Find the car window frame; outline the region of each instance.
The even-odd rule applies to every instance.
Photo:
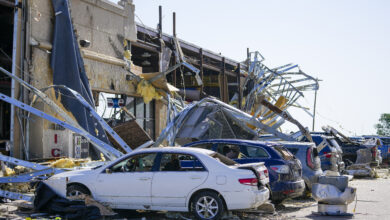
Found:
[[[152,169],[149,171],[142,171],[124,172],[113,172],[110,174],[119,173],[142,173],[151,172],[155,172],[156,167],[156,163],[159,152],[138,152],[140,153],[133,154],[126,157],[121,160],[120,160],[115,163],[108,166],[104,169],[103,169],[101,173],[106,173],[106,170],[109,169],[111,170],[114,166],[122,162],[131,158],[131,157],[135,157],[144,154],[156,154],[155,158],[154,159]]]
[[[189,152],[184,152],[186,153],[180,152],[158,152],[155,162],[154,166],[155,170],[155,172],[209,172],[208,168],[205,165],[197,156]],[[204,170],[200,170],[184,171],[166,171],[160,170],[161,162],[163,154],[182,154],[192,156],[196,158],[202,165],[204,168]]]

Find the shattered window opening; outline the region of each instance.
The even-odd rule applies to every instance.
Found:
[[[209,155],[218,161],[228,166],[231,166],[239,164],[234,161],[224,156],[223,155],[216,152],[214,152]]]
[[[195,156],[186,154],[178,154],[166,153],[162,155],[160,165],[160,171],[204,171],[206,170],[202,163],[198,160]]]
[[[294,155],[289,151],[287,149],[280,145],[281,146],[273,146],[273,147],[283,159],[287,160],[291,160],[294,159]]]
[[[112,166],[110,169],[113,173],[118,172],[147,172],[152,171],[153,165],[156,157],[156,153],[151,153],[147,154],[138,154],[125,159]]]

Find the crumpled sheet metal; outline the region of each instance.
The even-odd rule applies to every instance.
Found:
[[[222,126],[223,129],[239,131],[239,133],[245,134],[252,137],[252,139],[257,137],[260,131],[264,131],[272,134],[284,140],[289,140],[291,141],[296,140],[290,136],[276,130],[262,123],[251,115],[229,105],[214,98],[205,98],[198,102],[188,106],[173,119],[162,132],[156,141],[154,146],[159,146],[166,139],[169,145],[174,145],[177,138],[181,137],[194,138],[198,138],[205,133],[204,129],[209,129],[214,126],[218,126],[218,123],[227,124],[230,126]],[[248,125],[252,125],[256,129],[251,129]],[[201,129],[197,132],[193,132],[198,129]],[[237,132],[233,132],[235,136]],[[203,113],[199,113],[200,110]]]
[[[312,195],[314,199],[320,203],[324,204],[337,205],[347,204],[352,203],[356,195],[356,188],[352,187],[348,187],[343,191],[345,192],[341,192],[336,186],[328,184],[321,184],[317,183],[312,185]]]

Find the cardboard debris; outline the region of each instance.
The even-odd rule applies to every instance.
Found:
[[[126,143],[130,148],[134,149],[143,144],[147,142],[152,140],[152,139],[145,130],[141,127],[139,126],[134,117],[134,119],[125,122],[120,124],[116,125],[113,129]],[[118,150],[119,148],[119,144],[117,144],[109,135],[109,139]]]

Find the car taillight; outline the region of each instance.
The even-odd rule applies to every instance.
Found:
[[[331,158],[332,156],[332,154],[327,152],[324,152],[324,156],[327,158]]]
[[[248,178],[244,179],[239,179],[239,182],[244,185],[256,186],[258,185],[258,181],[257,178]]]
[[[265,179],[269,177],[268,172],[268,170],[266,169],[262,170],[258,170],[258,174],[260,179],[263,180],[261,179]]]
[[[289,172],[289,166],[285,165],[274,165],[269,167],[274,171],[278,173],[284,174],[288,174]]]
[[[373,146],[372,151],[373,158],[377,158],[376,157],[377,150],[375,146],[374,148]]]
[[[268,178],[269,176],[268,170],[266,168],[264,171],[265,176]]]
[[[315,167],[313,161],[312,153],[312,149],[310,146],[307,150],[306,160],[308,167],[311,167],[309,168],[314,169]]]

